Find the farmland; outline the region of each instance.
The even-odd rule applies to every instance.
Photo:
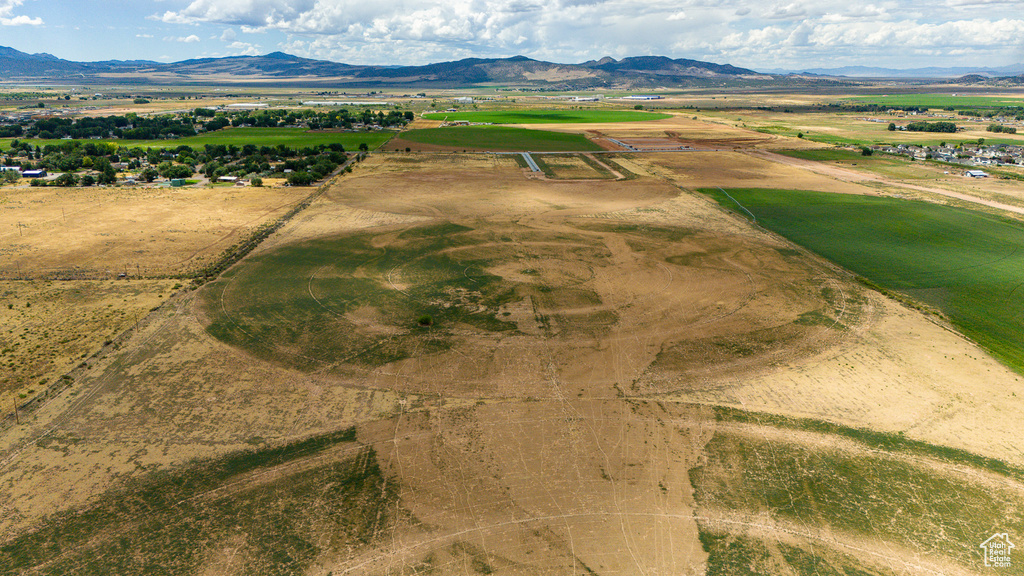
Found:
[[[504,151],[594,151],[602,149],[579,134],[566,133],[507,127],[489,127],[469,126],[465,127],[431,128],[404,131],[393,145],[401,147],[400,140],[418,144],[456,149]]]
[[[832,113],[773,110],[735,110],[702,110],[698,116],[730,126],[739,126],[765,134],[804,139],[824,144],[848,146],[894,143],[936,146],[943,142],[952,144],[967,143],[983,138],[987,144],[1003,144],[1020,145],[1024,140],[1024,136],[997,135],[986,131],[987,122],[973,121],[957,116],[955,112],[947,111],[926,119],[930,121],[952,121],[963,130],[955,134],[940,134],[921,132],[887,131],[888,122],[903,125],[922,118],[893,116],[884,112],[868,113],[842,112]],[[869,117],[879,121],[867,121]]]
[[[830,148],[785,134],[760,132],[745,111],[703,111],[645,122],[589,117],[576,123],[546,117],[546,97],[531,105],[543,130],[484,126],[415,129],[402,132],[322,187],[87,188],[5,187],[0,201],[4,262],[0,291],[2,402],[0,432],[0,574],[428,574],[961,575],[985,571],[978,545],[996,530],[1024,534],[1024,449],[1014,435],[1023,410],[1024,310],[1017,303],[1024,227],[990,205],[984,212],[940,205],[953,199],[906,186],[955,186],[967,199],[1024,200],[1018,180],[956,181],[933,164]],[[526,171],[514,155],[476,152],[531,150],[543,173]],[[651,149],[630,153],[607,148],[610,137]],[[70,368],[71,379],[44,399],[38,393]],[[820,115],[815,126],[851,121],[842,115]],[[254,238],[251,252],[228,259],[238,244]],[[259,132],[303,139],[304,132]]]
[[[671,118],[669,114],[623,110],[547,110],[526,109],[522,110],[449,112],[441,112],[424,114],[424,118],[435,120],[444,120],[449,122],[462,121],[476,123],[505,124],[534,124],[631,122],[657,120]]]
[[[250,188],[95,188],[23,187],[5,190],[0,218],[0,248],[5,256],[0,267],[0,275],[6,278],[112,278],[119,273],[129,273],[133,276],[171,276],[187,274],[213,261],[224,251],[263,225],[283,215],[294,205],[310,194],[311,189],[298,187]]]
[[[1024,280],[1019,274],[1023,261],[1018,248],[1024,240],[1024,228],[1019,223],[966,210],[904,200],[800,191],[733,189],[726,193],[706,189],[722,206],[752,214],[758,223],[836,262],[888,290],[898,291],[941,311],[966,334],[1019,371],[1024,371],[1024,325],[1021,321],[1024,309],[1012,296]]]
[[[1007,106],[1024,106],[1024,97],[956,94],[952,93],[934,94],[902,94],[849,97],[847,101],[860,103],[877,104],[885,106],[913,106],[940,109],[950,107],[958,109],[975,108],[997,108]]]

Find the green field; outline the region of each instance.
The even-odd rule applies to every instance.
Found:
[[[207,145],[235,145],[240,147],[249,144],[260,146],[273,146],[282,145],[292,148],[299,148],[340,143],[349,151],[357,150],[360,143],[366,143],[371,150],[376,149],[394,136],[394,132],[315,132],[300,128],[228,128],[191,137],[169,140],[88,140],[88,142],[111,142],[119,146],[151,148],[173,148],[184,145],[199,149]],[[21,139],[36,146],[43,146],[68,142],[66,140]],[[0,139],[0,149],[5,150],[10,147],[11,139]]]
[[[401,138],[413,142],[477,150],[512,151],[537,151],[544,152],[567,151],[597,151],[602,149],[581,134],[576,134],[506,127],[465,126],[461,127],[434,128],[413,130],[401,133]]]
[[[898,199],[791,190],[737,189],[727,191],[731,198],[717,189],[704,190],[724,207],[755,219],[756,223],[783,236],[856,273],[882,289],[899,292],[942,311],[962,331],[1015,370],[1024,373],[1024,253],[1024,224],[977,212],[923,202]]]
[[[931,108],[938,108],[953,107],[958,109],[969,108],[997,108],[1007,106],[1024,106],[1024,98],[1008,96],[977,96],[955,95],[950,94],[909,94],[848,97],[847,102],[856,103],[863,103],[896,106],[915,106]]]
[[[594,123],[627,122],[658,120],[672,117],[667,114],[628,110],[513,110],[509,111],[442,112],[425,114],[424,118],[432,120],[462,121],[498,124],[540,124],[563,123]]]

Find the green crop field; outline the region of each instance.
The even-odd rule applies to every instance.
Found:
[[[462,121],[499,124],[529,124],[630,122],[656,120],[670,118],[668,114],[629,110],[516,110],[512,111],[498,111],[442,112],[425,114],[424,118],[435,120]]]
[[[151,148],[174,148],[183,145],[201,149],[204,145],[235,145],[240,147],[249,144],[260,146],[273,146],[282,145],[292,148],[299,148],[340,143],[348,150],[357,150],[360,143],[366,143],[371,150],[376,149],[394,136],[394,132],[316,132],[298,128],[241,128],[228,128],[191,137],[169,140],[88,140],[88,142],[110,142],[119,146]],[[21,139],[36,146],[43,146],[68,142],[66,140]],[[0,150],[9,149],[12,139],[1,139]]]
[[[602,149],[581,134],[576,134],[506,127],[464,126],[462,127],[434,128],[407,131],[401,134],[402,138],[413,142],[478,150],[513,151],[597,151]]]
[[[1024,98],[1008,96],[978,96],[956,95],[950,94],[909,94],[848,97],[847,101],[853,103],[862,103],[895,106],[914,106],[932,108],[943,108],[947,107],[962,108],[995,108],[1007,106],[1024,106]]]
[[[960,330],[1019,372],[1024,372],[1024,253],[1024,224],[977,212],[918,201],[794,190],[735,189],[724,192],[712,188],[704,190],[724,207],[755,219],[756,223],[839,264],[885,290],[896,291],[942,311]]]

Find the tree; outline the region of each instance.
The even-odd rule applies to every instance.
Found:
[[[256,176],[251,178],[250,182],[251,182],[252,186],[257,187],[261,187],[263,186],[263,182],[261,177]]]
[[[81,181],[81,186],[86,187],[93,186],[97,180],[91,175],[87,174],[82,176]]]
[[[368,145],[365,143],[360,143],[358,147],[359,150],[364,152],[368,151]]]
[[[307,186],[312,183],[313,179],[311,175],[303,171],[290,173],[287,179],[288,184],[292,186]]]
[[[12,184],[19,182],[21,180],[21,176],[18,171],[14,170],[5,170],[2,174],[2,178],[4,182]]]
[[[79,179],[72,173],[65,172],[67,173],[63,173],[54,180],[54,185],[62,187],[71,187],[77,185]]]
[[[873,150],[867,146],[863,146],[862,148],[861,146],[861,155],[864,156],[870,156],[873,154]]]
[[[155,169],[151,167],[147,167],[140,172],[140,177],[146,182],[153,182],[159,174]]]
[[[895,123],[891,122],[888,125],[887,130],[890,131],[894,131],[896,130],[896,126]]]

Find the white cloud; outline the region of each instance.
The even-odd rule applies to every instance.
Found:
[[[153,38],[153,35],[140,33],[135,35],[136,38]]]
[[[173,37],[169,36],[163,38],[163,40],[169,42],[192,43],[196,43],[200,42],[200,38],[197,35],[193,34],[188,36],[182,37]]]
[[[0,25],[5,26],[21,26],[25,25],[38,26],[43,24],[43,20],[38,17],[33,18],[25,15],[18,15],[11,17],[12,11],[24,3],[24,0],[0,0]]]
[[[248,43],[239,41],[235,41],[228,45],[228,49],[231,51],[231,55],[240,56],[255,56],[260,54],[259,47],[261,47],[257,44]]]
[[[219,39],[228,44],[238,42],[236,28],[247,34],[261,32],[283,38],[278,47],[298,55],[356,63],[413,64],[472,56],[493,57],[517,54],[563,62],[576,62],[608,55],[616,57],[653,54],[711,60],[749,67],[816,65],[847,59],[878,65],[909,66],[905,54],[938,54],[951,60],[947,65],[964,65],[951,51],[965,49],[978,64],[1001,64],[1020,53],[1021,21],[1012,10],[1020,0],[869,0],[862,2],[839,0],[650,0],[640,3],[630,0],[423,0],[408,2],[347,0],[192,0],[185,6],[153,17],[169,24],[227,26]],[[253,47],[241,42],[230,49],[241,54]]]

